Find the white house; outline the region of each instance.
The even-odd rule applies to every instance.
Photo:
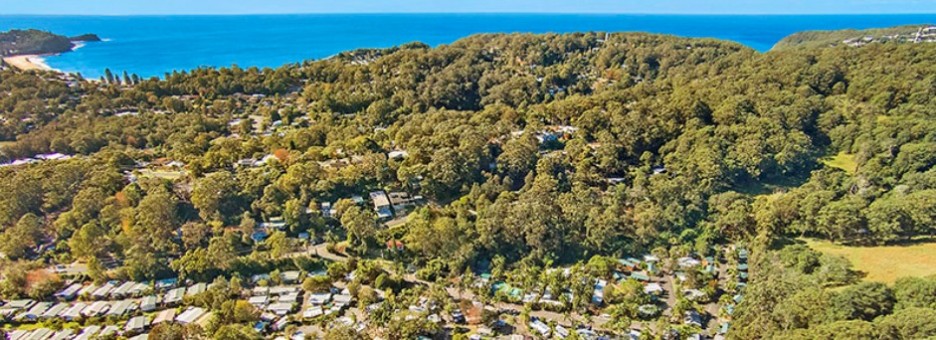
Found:
[[[205,309],[198,307],[191,307],[175,318],[176,321],[184,325],[192,323],[196,321],[205,314]]]

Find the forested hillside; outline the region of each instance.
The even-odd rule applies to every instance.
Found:
[[[58,35],[45,31],[32,29],[30,30],[13,30],[4,32],[0,32],[0,56],[22,55],[35,54],[53,54],[67,52],[75,47],[74,41],[100,41],[100,38],[93,34],[87,34],[70,38]]]
[[[932,24],[922,24],[883,28],[876,28],[860,30],[855,29],[822,31],[807,31],[795,33],[786,37],[773,46],[772,50],[778,50],[801,47],[816,48],[845,45],[857,47],[870,43],[919,43],[936,41],[936,27]]]
[[[715,245],[746,244],[753,251],[751,284],[729,336],[799,338],[855,327],[879,327],[869,321],[894,309],[866,314],[861,310],[814,320],[787,322],[771,311],[778,304],[812,305],[812,294],[833,294],[832,302],[881,288],[861,285],[831,293],[822,288],[856,282],[847,275],[816,279],[813,270],[842,267],[779,249],[790,237],[809,236],[850,244],[886,244],[935,233],[936,201],[936,44],[870,44],[858,49],[846,47],[782,49],[762,54],[736,43],[655,35],[590,33],[557,35],[478,35],[435,48],[416,43],[385,50],[362,50],[275,69],[227,68],[174,72],[156,80],[116,74],[95,82],[48,73],[0,71],[0,161],[10,162],[52,153],[74,156],[66,160],[34,160],[0,167],[0,249],[12,270],[41,263],[93,263],[95,280],[110,276],[142,280],[174,275],[202,279],[248,275],[288,252],[292,238],[304,232],[343,246],[350,255],[370,258],[390,241],[405,243],[405,251],[385,258],[433,277],[454,277],[491,261],[511,270],[583,263],[594,257],[645,253],[708,256]],[[398,190],[425,197],[427,203],[412,210],[403,224],[388,227],[347,198],[377,189]],[[250,239],[255,224],[281,215],[289,227],[262,243]],[[0,292],[5,296],[37,294],[8,269]],[[931,304],[886,316],[891,324],[934,313]],[[854,164],[844,169],[828,165],[835,155]],[[335,202],[335,215],[322,217],[322,202]],[[105,274],[99,263],[117,263]]]

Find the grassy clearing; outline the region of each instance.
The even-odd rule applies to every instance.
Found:
[[[168,180],[172,181],[180,178],[184,176],[186,172],[180,171],[172,171],[158,170],[142,169],[138,171],[142,177],[154,177]]]
[[[936,275],[936,240],[929,240],[922,242],[905,245],[876,246],[872,247],[856,247],[839,245],[826,241],[806,239],[808,246],[818,251],[829,254],[843,256],[851,262],[856,270],[866,273],[865,281],[881,282],[891,284],[901,277],[913,276],[918,277]]]
[[[51,328],[51,325],[43,322],[38,322],[36,323],[32,323],[22,324],[15,327],[11,325],[6,325],[2,329],[6,331],[20,330],[27,331],[32,331],[41,328]],[[77,322],[66,322],[62,324],[62,329],[81,329],[82,325]]]
[[[822,162],[827,166],[841,169],[850,174],[854,174],[857,169],[857,162],[855,159],[855,155],[842,152],[830,158],[823,159]]]

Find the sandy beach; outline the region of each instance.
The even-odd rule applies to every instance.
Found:
[[[36,55],[22,55],[20,56],[6,57],[2,60],[7,64],[21,70],[52,70],[52,68],[46,64],[42,56]]]

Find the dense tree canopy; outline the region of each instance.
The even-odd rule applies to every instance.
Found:
[[[437,48],[415,43],[389,49],[346,52],[328,59],[270,69],[204,68],[144,80],[91,82],[38,72],[0,71],[0,162],[57,152],[76,157],[0,168],[0,249],[10,260],[35,256],[43,243],[57,244],[49,260],[120,260],[122,276],[151,280],[169,271],[200,280],[261,267],[290,253],[294,238],[304,232],[333,242],[343,239],[357,255],[381,250],[384,242],[406,244],[395,260],[419,266],[426,277],[462,272],[481,261],[542,267],[552,263],[579,263],[596,255],[616,256],[659,249],[683,254],[728,242],[771,244],[774,239],[803,235],[856,244],[883,244],[933,234],[936,217],[936,48],[922,44],[875,44],[862,47],[800,48],[758,53],[735,43],[644,34],[583,33],[558,35],[496,34],[474,36]],[[905,280],[892,287],[864,284],[831,293],[824,288],[855,283],[857,277],[844,260],[792,246],[774,252],[763,245],[763,263],[755,265],[746,301],[738,310],[738,338],[793,334],[806,338],[914,336],[931,333],[931,328],[911,322],[933,307],[931,282]],[[377,189],[405,191],[426,198],[429,203],[412,211],[405,223],[386,228],[370,209],[347,199]],[[393,322],[392,334],[410,337],[428,326],[414,322]],[[254,233],[262,225],[281,216],[287,226],[269,234]],[[251,338],[244,329],[219,327],[216,337]],[[622,290],[620,300],[639,301],[642,297]],[[333,203],[334,213],[320,210],[324,202]]]

